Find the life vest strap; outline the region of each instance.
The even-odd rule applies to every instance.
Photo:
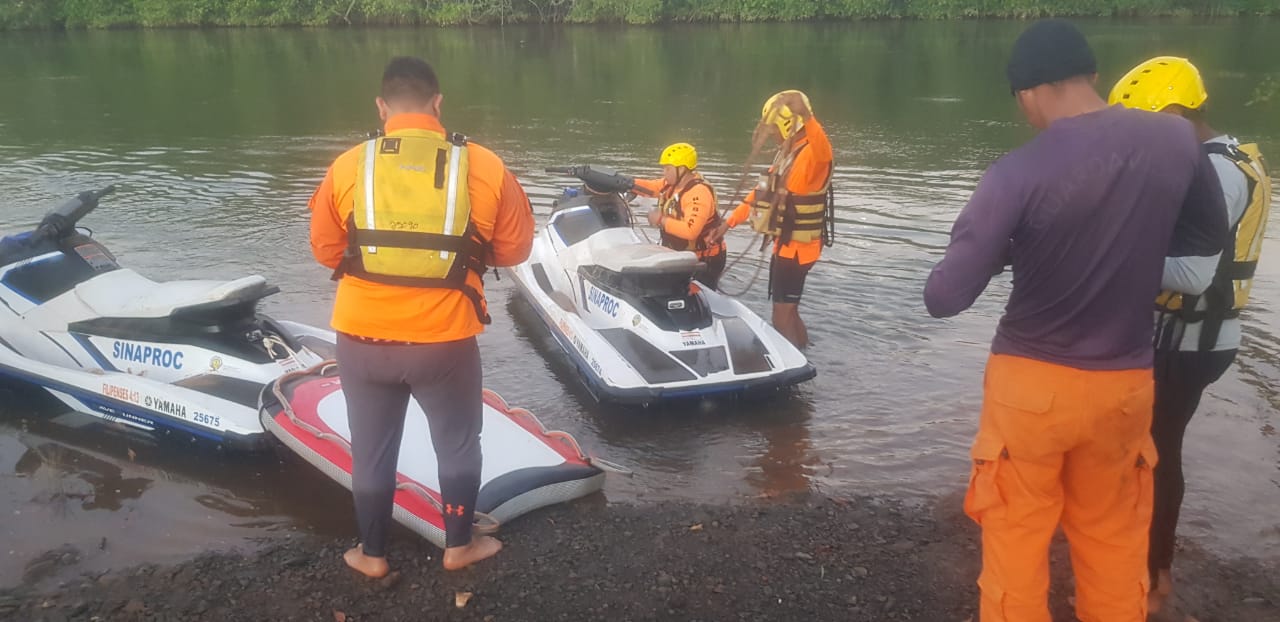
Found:
[[[477,240],[468,236],[453,236],[441,234],[420,232],[356,229],[354,236],[355,246],[369,246],[425,250],[434,250],[461,253],[473,253],[482,247]]]
[[[1227,265],[1221,268],[1224,278],[1231,280],[1248,280],[1254,278],[1258,261],[1254,261],[1238,262],[1234,261]]]
[[[820,194],[804,195],[789,195],[789,199],[795,206],[802,206],[825,205],[826,201],[826,193],[825,189]]]
[[[1219,155],[1226,157],[1236,162],[1250,165],[1253,161],[1249,155],[1234,145],[1218,142],[1211,142],[1203,144],[1207,153]]]
[[[467,283],[467,272],[474,272],[482,279],[488,268],[486,261],[492,254],[491,244],[476,231],[474,223],[470,221],[462,236],[449,236],[441,234],[403,231],[366,230],[356,228],[353,215],[347,219],[348,235],[348,246],[341,261],[330,277],[335,282],[348,275],[379,284],[408,287],[449,289],[461,292],[471,301],[482,324],[491,324],[491,318],[485,309],[483,294]],[[371,246],[452,252],[457,255],[447,276],[440,278],[412,277],[371,273],[364,269],[361,246]]]
[[[465,296],[471,301],[482,324],[491,324],[491,317],[486,311],[483,296],[478,290],[465,282],[465,275],[461,284],[453,276],[442,278],[426,278],[368,274],[359,268],[348,270],[344,274],[382,284],[406,287],[447,289],[461,292]]]

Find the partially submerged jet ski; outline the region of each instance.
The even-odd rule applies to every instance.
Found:
[[[274,320],[256,311],[257,302],[278,290],[256,275],[230,281],[191,281],[155,282],[119,265],[109,250],[75,226],[113,187],[79,194],[48,213],[36,229],[0,240],[0,376],[41,387],[71,409],[140,430],[204,438],[235,448],[258,448],[268,439],[258,419],[259,395],[266,384],[285,373],[315,365],[332,356],[333,333],[301,324]]]
[[[509,270],[520,289],[578,369],[589,391],[600,401],[644,404],[670,399],[742,393],[786,387],[813,378],[817,372],[801,352],[743,304],[700,284],[696,278],[705,267],[692,252],[675,251],[646,241],[635,229],[627,195],[633,179],[605,169],[582,166],[547,170],[581,179],[582,187],[568,189],[552,206],[552,214],[535,238],[532,254],[527,261]]]

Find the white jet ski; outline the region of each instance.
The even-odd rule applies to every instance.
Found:
[[[570,188],[553,204],[551,217],[536,235],[530,259],[508,271],[522,292],[574,363],[589,391],[600,401],[645,404],[674,399],[764,391],[790,386],[813,378],[817,372],[801,352],[743,304],[701,285],[696,279],[705,266],[693,253],[676,251],[647,242],[635,231],[627,195],[634,181],[609,170],[581,166],[547,171],[579,178],[583,183],[580,188]]]
[[[41,387],[71,409],[139,430],[208,439],[232,448],[262,448],[269,438],[259,420],[259,397],[265,385],[288,372],[305,369],[332,358],[334,333],[293,322],[277,321],[256,312],[257,302],[278,290],[258,275],[227,282],[209,281],[155,282],[119,265],[108,249],[75,227],[112,188],[82,193],[49,213],[36,229],[0,240],[0,376]]]

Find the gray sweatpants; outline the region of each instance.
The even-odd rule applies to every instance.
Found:
[[[353,495],[363,550],[369,556],[385,556],[386,537],[392,518],[399,449],[401,444],[408,401],[411,395],[426,413],[432,442],[437,458],[447,546],[452,547],[469,544],[481,473],[482,457],[479,441],[483,421],[482,370],[476,338],[433,344],[372,343],[339,333],[337,344],[337,359],[349,415],[353,461]]]

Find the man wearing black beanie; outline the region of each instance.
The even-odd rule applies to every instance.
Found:
[[[1152,300],[1160,288],[1165,256],[1216,255],[1229,237],[1219,182],[1189,123],[1177,117],[1108,106],[1095,90],[1097,62],[1082,34],[1068,22],[1048,19],[1031,25],[1015,42],[1007,68],[1009,87],[1028,122],[1042,132],[990,166],[953,226],[950,246],[927,280],[924,302],[935,318],[955,315],[972,305],[993,276],[1012,264],[1014,285],[993,341],[984,382],[984,403],[972,452],[973,466],[964,510],[983,530],[983,569],[980,577],[982,622],[1050,622],[1048,545],[1060,523],[1070,541],[1078,619],[1087,622],[1146,622],[1148,528],[1152,511],[1152,469],[1157,459],[1149,432],[1153,405]]]

